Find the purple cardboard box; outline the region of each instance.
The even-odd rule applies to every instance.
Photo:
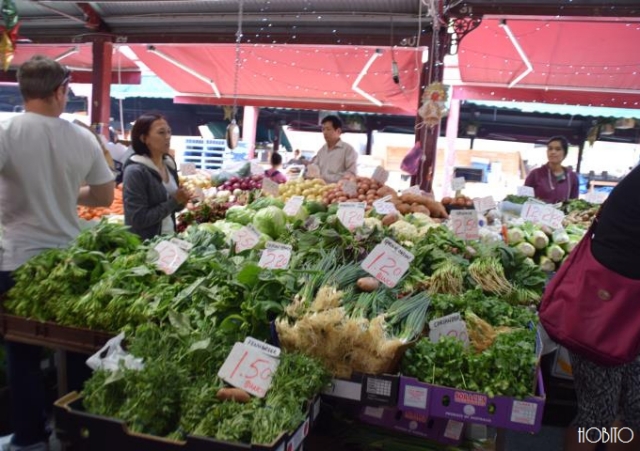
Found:
[[[464,424],[458,421],[439,418],[428,417],[419,413],[404,411],[404,412],[394,407],[381,407],[367,406],[362,408],[359,415],[359,419],[365,423],[404,433],[415,436],[421,437],[444,444],[457,445],[461,443],[462,439]]]
[[[474,423],[526,432],[536,432],[540,431],[545,400],[545,396],[541,373],[538,369],[537,376],[537,386],[538,396],[533,396],[520,400],[504,396],[498,396],[491,398],[485,394],[424,383],[412,378],[401,377],[400,385],[399,406],[401,410],[434,417],[450,419],[465,422]]]

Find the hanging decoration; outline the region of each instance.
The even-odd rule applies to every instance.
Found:
[[[425,88],[422,97],[422,105],[418,111],[420,117],[422,117],[424,125],[431,127],[433,127],[439,124],[441,120],[448,112],[446,105],[448,98],[446,86],[439,82],[433,82]]]
[[[14,0],[2,0],[2,5],[1,9],[3,22],[3,26],[1,30],[0,45],[0,54],[2,62],[2,69],[6,72],[9,68],[14,56],[18,36],[18,32],[20,24],[16,5]]]
[[[243,34],[242,33],[243,7],[243,0],[239,0],[238,27],[236,34],[235,57],[234,89],[233,98],[233,118],[227,127],[226,134],[227,147],[233,150],[238,146],[240,135],[240,129],[236,121],[237,113],[238,87],[239,72],[241,64],[240,51],[241,51],[240,46]]]

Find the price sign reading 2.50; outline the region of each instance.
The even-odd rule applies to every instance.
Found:
[[[450,226],[455,235],[466,240],[475,240],[479,239],[479,229],[477,212],[474,210],[452,210],[450,214]]]
[[[377,245],[362,263],[361,267],[387,286],[393,288],[408,269],[410,263],[414,257],[412,254],[392,240],[386,238],[383,242]]]

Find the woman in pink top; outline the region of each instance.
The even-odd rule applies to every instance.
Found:
[[[281,172],[279,170],[282,164],[282,156],[277,152],[273,152],[271,156],[270,162],[272,167],[264,172],[266,177],[279,184],[286,183],[287,179],[285,175]]]

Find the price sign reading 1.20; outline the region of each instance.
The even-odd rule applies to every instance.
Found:
[[[526,220],[539,224],[546,225],[554,229],[561,228],[563,219],[565,215],[559,210],[552,207],[553,206],[528,201],[522,206],[521,217]]]
[[[240,343],[235,343],[231,352],[218,372],[219,377],[235,387],[243,389],[249,393],[261,398],[265,396],[270,387],[272,378],[279,364],[279,360],[253,347]]]
[[[285,244],[273,242],[266,242],[266,249],[263,251],[258,265],[263,268],[270,269],[283,269],[287,268],[290,261],[292,251],[292,247]]]
[[[339,204],[337,215],[341,223],[348,229],[352,231],[361,226],[364,222],[366,203],[362,202],[343,202]]]
[[[452,210],[450,214],[450,227],[456,236],[466,240],[475,240],[479,239],[479,235],[478,216],[476,210]]]
[[[243,251],[247,249],[251,249],[257,245],[260,240],[260,233],[252,226],[245,226],[233,234],[232,239],[235,243],[235,251],[238,253]]]
[[[386,238],[373,249],[361,264],[362,268],[388,287],[393,288],[409,268],[409,265],[414,258],[414,255],[389,238]]]

